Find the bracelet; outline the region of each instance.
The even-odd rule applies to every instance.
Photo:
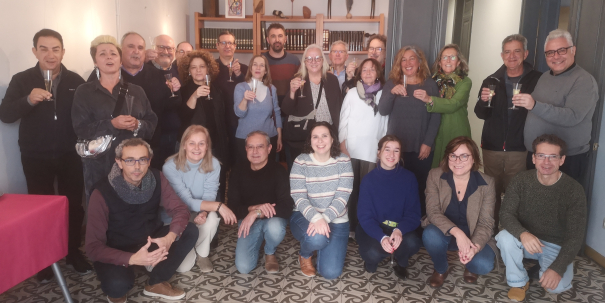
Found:
[[[220,202],[218,208],[217,206],[216,212],[220,212],[219,211],[223,204],[223,202]]]
[[[261,218],[262,214],[262,211],[258,209],[256,210],[257,216],[257,218]]]

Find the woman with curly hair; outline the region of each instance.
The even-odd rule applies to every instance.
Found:
[[[416,97],[414,93],[418,90],[423,90],[429,95],[434,96],[438,95],[438,88],[434,80],[430,78],[430,72],[426,58],[422,50],[415,46],[406,46],[398,51],[388,80],[382,90],[382,94],[378,108],[381,115],[389,115],[389,121],[386,134],[397,136],[402,142],[402,157],[405,168],[413,172],[418,181],[422,214],[425,215],[424,190],[433,159],[433,148],[441,120],[441,114],[427,112],[424,102]]]
[[[436,82],[439,90],[438,96],[430,95],[424,90],[419,89],[414,92],[414,96],[426,103],[427,112],[434,113],[440,113],[442,117],[441,124],[435,140],[435,144],[434,155],[432,163],[433,168],[438,167],[445,151],[446,145],[453,139],[460,136],[472,137],[468,117],[467,105],[472,84],[471,79],[467,76],[469,71],[468,66],[464,57],[460,52],[458,45],[454,44],[449,44],[442,48],[432,68],[434,73],[432,77]]]
[[[300,243],[299,261],[303,275],[310,277],[316,276],[316,270],[311,258],[314,251],[317,251],[317,270],[325,279],[335,279],[342,273],[347,247],[349,228],[349,220],[347,212],[347,203],[353,187],[353,173],[350,159],[345,154],[341,153],[336,133],[330,123],[323,121],[317,123],[311,128],[301,154],[294,161],[290,176],[291,195],[295,203],[295,207],[290,222],[292,234]]]
[[[212,83],[210,87],[206,85],[206,75],[210,75],[213,80],[219,72],[218,65],[210,53],[202,50],[195,50],[178,60],[180,76],[183,82],[183,86],[181,90],[183,101],[181,108],[181,137],[185,129],[192,125],[202,125],[207,129],[213,143],[212,150],[212,154],[218,159],[222,166],[221,171],[219,193],[216,200],[221,201],[225,191],[226,172],[230,166],[228,148],[228,137],[225,116],[225,111],[224,102],[221,91]]]

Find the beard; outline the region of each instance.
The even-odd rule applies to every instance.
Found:
[[[276,43],[271,44],[271,49],[272,51],[277,53],[281,52],[284,48],[284,44],[283,44],[279,42],[274,42]]]

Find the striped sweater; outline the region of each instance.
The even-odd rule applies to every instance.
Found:
[[[301,154],[294,161],[290,176],[291,195],[295,203],[294,211],[300,211],[306,219],[313,223],[322,218],[329,223],[341,223],[348,222],[347,207],[347,203],[353,187],[353,173],[350,158],[343,154],[335,158],[331,158],[325,162],[320,162],[315,159],[312,154]]]

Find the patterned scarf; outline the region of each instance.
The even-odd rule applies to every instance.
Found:
[[[441,71],[436,72],[432,77],[436,82],[438,86],[439,90],[439,94],[441,98],[449,99],[456,93],[455,87],[456,83],[457,83],[463,79],[458,75],[457,70],[456,70],[448,75],[446,75]]]
[[[375,115],[377,114],[378,110],[377,105],[375,101],[377,93],[382,90],[382,84],[378,81],[372,85],[368,85],[364,83],[360,80],[356,85],[358,94],[361,100],[362,100],[368,105],[372,107]]]
[[[114,164],[108,178],[110,183],[120,198],[129,204],[142,204],[147,202],[151,199],[156,187],[156,180],[152,172],[149,169],[142,180],[140,185],[136,186],[129,183],[124,179],[122,172],[117,163]]]

